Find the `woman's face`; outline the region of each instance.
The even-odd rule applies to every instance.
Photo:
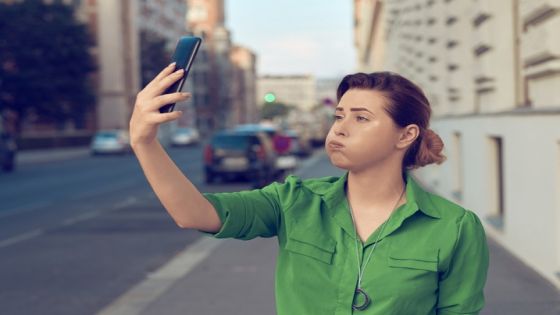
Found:
[[[397,145],[402,133],[402,128],[396,125],[392,119],[386,112],[384,108],[388,102],[380,91],[361,89],[350,89],[344,94],[335,110],[335,120],[327,136],[325,145],[332,164],[343,169],[357,171],[376,165],[380,165],[398,151]]]

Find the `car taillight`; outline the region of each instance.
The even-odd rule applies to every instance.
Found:
[[[206,164],[211,164],[213,159],[213,153],[212,146],[207,144],[204,150],[204,160]]]

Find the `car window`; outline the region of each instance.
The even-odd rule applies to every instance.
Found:
[[[117,136],[117,134],[112,132],[101,132],[96,135],[97,138],[116,138]]]
[[[234,149],[245,148],[253,144],[257,143],[255,137],[244,135],[218,135],[213,138],[211,142],[214,147],[229,149]]]

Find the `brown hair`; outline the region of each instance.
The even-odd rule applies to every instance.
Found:
[[[441,164],[446,158],[442,153],[444,145],[443,141],[433,130],[429,129],[429,121],[431,113],[430,103],[420,88],[409,80],[398,74],[390,72],[375,72],[370,74],[362,73],[358,73],[347,75],[343,78],[338,87],[337,92],[337,100],[339,103],[344,93],[351,89],[362,89],[375,90],[381,92],[388,101],[388,105],[383,107],[388,114],[398,126],[404,127],[410,124],[417,124],[420,130],[420,134],[413,144],[409,147],[403,158],[403,169],[412,169],[417,168],[434,163]]]

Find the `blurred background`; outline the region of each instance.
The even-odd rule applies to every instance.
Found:
[[[202,192],[235,191],[260,187],[294,173],[304,178],[343,174],[329,163],[322,148],[336,104],[336,87],[343,76],[352,72],[396,71],[423,87],[433,108],[431,126],[444,140],[447,162],[414,171],[425,187],[471,210],[481,218],[491,245],[491,263],[484,314],[560,314],[560,37],[560,0],[335,0],[331,1],[203,0],[0,0],[0,314],[215,314],[223,311],[242,314],[274,314],[274,241],[211,243],[197,231],[179,229],[161,206],[146,181],[129,145],[128,124],[137,93],[169,63],[179,36],[194,35],[204,39],[184,88],[194,96],[176,107],[184,112],[180,120],[162,125],[157,136],[178,166]],[[149,280],[168,268],[175,270],[156,283]],[[225,298],[219,301],[200,293],[212,290]]]

